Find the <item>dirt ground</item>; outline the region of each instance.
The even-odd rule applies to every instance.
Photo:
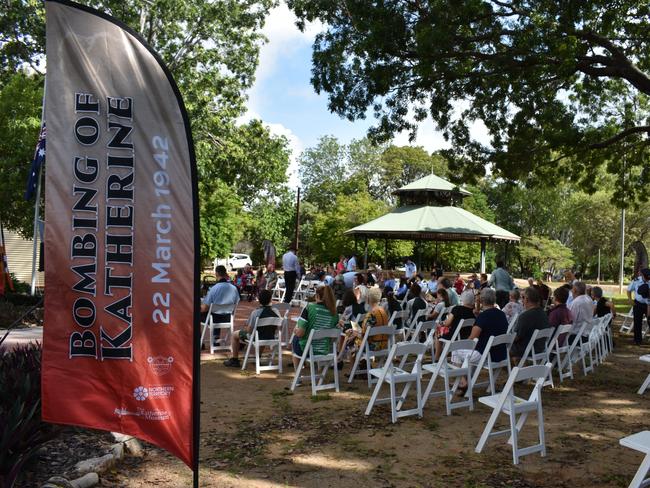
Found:
[[[377,407],[368,418],[363,414],[371,393],[365,381],[355,380],[351,386],[342,375],[341,391],[312,396],[308,386],[299,387],[294,394],[288,391],[293,370],[286,352],[284,374],[244,372],[222,366],[222,359],[204,355],[201,374],[202,389],[200,474],[203,487],[353,487],[368,486],[391,487],[626,487],[631,480],[642,459],[642,454],[620,446],[619,439],[640,430],[648,429],[647,409],[650,393],[643,397],[635,393],[650,370],[638,361],[638,355],[650,353],[650,346],[634,347],[630,336],[615,337],[615,353],[586,378],[580,370],[574,380],[567,380],[543,391],[547,458],[536,454],[523,457],[519,466],[512,465],[511,450],[503,436],[491,440],[482,454],[473,452],[491,411],[476,401],[474,410],[460,409],[446,417],[443,398],[432,398],[426,405],[423,418],[410,417],[391,424],[388,406]],[[144,486],[174,487],[191,486],[191,473],[181,462],[149,445],[144,459],[132,459],[102,477],[101,486],[139,487]],[[522,444],[534,444],[537,429],[532,419],[524,431]]]

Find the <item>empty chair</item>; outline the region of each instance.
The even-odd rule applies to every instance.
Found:
[[[634,477],[629,486],[629,488],[640,488],[650,486],[650,479],[645,478],[650,470],[650,431],[642,431],[619,440],[620,445],[642,452],[645,456]]]
[[[510,434],[508,443],[512,445],[513,463],[518,465],[520,457],[531,453],[540,452],[541,456],[546,456],[543,414],[541,396],[541,392],[545,382],[551,371],[551,362],[544,365],[539,365],[513,368],[504,389],[501,393],[479,398],[479,402],[493,409],[485,428],[475,449],[476,453],[481,453],[490,437]],[[539,442],[532,446],[519,448],[519,436],[530,413],[537,413]],[[514,390],[515,383],[527,384],[531,380],[535,382],[527,399],[515,395]],[[501,431],[493,431],[498,418],[503,413],[509,417],[509,428]]]
[[[550,346],[551,351],[554,355],[552,362],[557,368],[560,381],[563,382],[564,378],[569,378],[573,379],[573,360],[575,352],[581,338],[583,325],[580,330],[575,336],[571,337],[570,333],[573,328],[573,324],[564,324],[557,327],[556,333]]]
[[[284,301],[286,290],[285,285],[285,281],[279,276],[272,291],[273,292],[272,296],[272,300],[276,300],[280,302]]]
[[[637,393],[642,396],[646,390],[650,385],[650,373],[649,373]],[[639,360],[643,362],[650,363],[650,354],[646,354],[646,355],[641,356],[640,355]]]
[[[372,395],[366,408],[365,415],[369,415],[375,405],[389,402],[391,406],[391,419],[394,424],[398,418],[416,414],[422,418],[421,376],[422,358],[426,348],[425,344],[415,343],[399,343],[393,345],[382,368],[373,368],[369,370],[369,375],[377,379],[376,384]],[[404,410],[402,407],[406,399],[410,387],[414,382],[416,394],[415,398],[416,404],[415,408]],[[390,393],[388,398],[378,398],[383,384],[388,384]],[[405,369],[401,366],[395,366],[396,361],[402,364],[412,364],[411,368]],[[402,392],[398,395],[396,389],[402,386]],[[411,356],[412,361],[408,361]]]
[[[255,351],[256,374],[260,374],[261,371],[276,370],[281,374],[282,372],[282,344],[280,336],[283,322],[283,318],[257,318],[253,327],[252,333],[247,341],[247,346],[241,370],[245,370],[252,347]],[[266,327],[275,327],[275,337],[272,339],[260,339],[260,331]],[[261,363],[261,349],[264,347],[269,348],[269,363],[263,366]],[[273,361],[275,356],[277,350],[278,363],[274,364]]]
[[[480,386],[487,386],[487,390],[492,394],[496,394],[496,381],[500,373],[505,369],[509,375],[511,370],[509,350],[515,338],[515,334],[504,334],[496,336],[491,336],[475,369],[471,384],[473,388]],[[493,361],[491,351],[499,347],[505,347],[506,351],[505,359],[498,361]],[[479,376],[482,371],[488,371],[488,381],[482,383],[478,383]]]
[[[473,351],[478,341],[477,339],[469,340],[470,339],[454,341],[454,342],[444,339],[439,339],[444,345],[443,350],[438,362],[429,364],[423,364],[422,369],[433,374],[432,375],[423,396],[422,406],[424,406],[430,397],[439,396],[445,397],[447,415],[451,415],[451,409],[467,407],[473,411],[472,381],[471,366],[468,355],[460,366],[451,362],[451,356],[454,351],[465,350]],[[465,377],[468,383],[467,394],[467,398],[453,403],[453,396],[459,385],[461,377]],[[438,378],[442,378],[444,390],[433,391],[433,388],[436,383]],[[450,381],[454,382],[450,386]]]
[[[312,395],[316,395],[318,391],[334,388],[336,392],[339,392],[339,383],[337,359],[337,344],[341,329],[335,328],[330,329],[311,329],[301,357],[292,352],[292,356],[300,358],[291,386],[291,391],[294,391],[300,381],[304,379],[309,379],[311,383]],[[333,369],[334,379],[332,383],[324,383],[330,366]],[[309,375],[301,376],[301,372],[306,362],[311,370]],[[314,349],[317,345],[318,349]]]

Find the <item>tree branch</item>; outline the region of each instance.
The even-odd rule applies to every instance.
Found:
[[[607,147],[633,134],[642,133],[646,133],[650,134],[650,126],[636,126],[624,130],[620,132],[614,136],[604,141],[596,143],[590,144],[588,147],[591,149],[602,149]]]

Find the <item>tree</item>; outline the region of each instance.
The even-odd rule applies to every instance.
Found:
[[[394,201],[391,195],[397,189],[427,175],[432,173],[442,178],[447,178],[448,174],[447,161],[441,156],[437,154],[430,155],[422,147],[404,146],[397,146],[391,145],[383,152],[380,163],[380,183],[385,192],[383,198],[389,201]]]
[[[573,263],[571,250],[557,240],[541,236],[530,236],[522,239],[519,248],[519,253],[523,264],[522,268],[538,278],[542,277],[544,273],[548,272],[552,275],[559,269],[570,267]]]
[[[234,246],[244,235],[244,226],[246,222],[246,216],[241,213],[242,202],[233,189],[220,180],[214,180],[209,192],[201,182],[199,190],[203,196],[200,201],[200,213],[201,259],[204,264],[211,262],[216,257],[225,258]]]
[[[0,220],[5,228],[18,230],[25,236],[30,237],[33,233],[34,201],[25,201],[23,197],[40,128],[42,91],[42,76],[30,74],[20,70],[13,75],[6,77],[6,82],[0,89],[0,157]]]
[[[619,178],[612,199],[620,206],[649,199],[645,190],[650,182],[648,106],[650,91],[650,5],[646,2],[593,0],[584,2],[472,0],[451,3],[441,0],[423,2],[408,0],[325,2],[314,0],[291,0],[287,1],[298,17],[298,26],[304,29],[306,21],[320,20],[325,27],[314,41],[312,83],[318,93],[328,93],[330,110],[350,120],[363,119],[371,108],[378,122],[369,132],[376,140],[386,140],[399,131],[408,130],[414,138],[419,123],[429,115],[455,148],[448,152],[452,174],[460,181],[476,180],[484,175],[489,162],[494,175],[510,180],[533,180],[551,184],[562,178],[578,183],[588,192],[594,192],[594,177],[602,167]],[[478,119],[485,124],[491,138],[489,147],[471,138],[470,125]]]
[[[183,96],[191,122],[201,186],[200,198],[201,220],[202,242],[208,247],[200,252],[205,256],[228,253],[231,249],[224,247],[241,231],[237,227],[219,224],[208,210],[215,211],[217,201],[230,204],[236,200],[249,207],[260,199],[275,198],[283,191],[289,154],[286,138],[272,136],[260,120],[238,125],[237,119],[245,113],[246,92],[253,84],[260,46],[264,40],[261,28],[270,8],[276,4],[275,0],[84,0],[80,2],[114,16],[138,32],[160,55],[170,69]],[[10,79],[18,67],[28,66],[35,74],[43,70],[45,28],[43,2],[30,0],[3,3],[3,14],[0,18],[0,82]],[[28,119],[40,113],[40,97],[30,97],[30,108],[20,107],[21,100],[8,98],[2,114],[15,112],[27,118],[19,123],[35,127],[31,141],[20,139],[7,141],[8,152],[0,154],[0,187],[3,195],[8,173],[16,171],[24,175],[25,182],[29,168],[24,148],[34,149],[38,133],[38,124]],[[21,208],[17,208],[20,214],[11,224],[29,221],[30,216]],[[227,238],[223,232],[236,232]],[[242,208],[228,207],[239,213]]]

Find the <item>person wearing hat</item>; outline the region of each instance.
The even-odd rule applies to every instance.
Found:
[[[650,317],[650,269],[644,267],[640,272],[638,277],[628,285],[627,293],[628,299],[633,306],[634,334],[634,341],[636,345],[640,345],[642,341],[642,326],[644,317]],[[632,300],[631,293],[634,292],[634,300]]]

